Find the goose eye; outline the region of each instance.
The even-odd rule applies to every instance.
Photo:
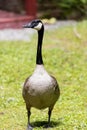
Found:
[[[36,22],[32,22],[32,27],[33,29],[36,25]]]

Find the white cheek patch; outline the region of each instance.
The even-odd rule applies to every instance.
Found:
[[[41,29],[42,25],[41,21],[37,26],[36,26],[33,28],[39,31]]]

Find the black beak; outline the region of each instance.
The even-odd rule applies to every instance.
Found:
[[[29,23],[24,25],[23,24],[23,28],[32,28],[31,23]]]

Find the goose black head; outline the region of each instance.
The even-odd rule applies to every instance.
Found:
[[[38,30],[36,31],[40,31],[42,29],[43,25],[42,21],[37,19],[35,20],[34,20],[23,26],[25,28],[32,28]]]

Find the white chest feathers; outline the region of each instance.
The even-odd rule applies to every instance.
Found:
[[[53,83],[54,85],[52,77],[48,74],[42,65],[37,65],[37,66],[32,76],[30,77],[28,82],[29,84],[28,83],[30,93],[33,93],[34,95],[34,91],[36,93],[40,93],[38,92],[43,93],[50,90],[53,91],[52,88],[53,90],[54,86]]]

